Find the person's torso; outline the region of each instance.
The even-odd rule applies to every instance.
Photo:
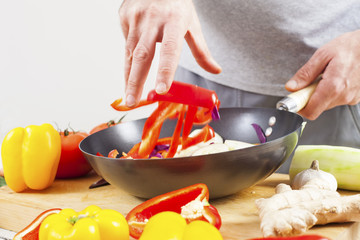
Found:
[[[269,1],[253,0],[194,0],[195,5],[206,41],[212,54],[217,62],[222,66],[223,72],[218,75],[209,74],[199,67],[193,58],[189,49],[185,45],[180,61],[180,65],[210,80],[247,91],[276,96],[285,95],[284,83],[291,78],[302,65],[307,61],[317,48],[343,33],[359,29],[360,23],[360,0],[339,1],[335,0],[305,0],[301,1],[273,0]]]

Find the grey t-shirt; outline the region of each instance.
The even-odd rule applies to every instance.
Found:
[[[277,0],[194,0],[195,5],[206,41],[211,52],[216,61],[222,66],[223,72],[218,75],[208,73],[198,66],[185,43],[180,61],[180,66],[192,71],[209,80],[228,86],[251,92],[275,96],[283,96],[287,94],[284,85],[311,56],[318,48],[343,33],[360,29],[360,0],[305,0],[299,1]]]

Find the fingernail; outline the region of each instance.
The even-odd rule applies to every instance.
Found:
[[[296,89],[298,85],[296,81],[294,80],[289,80],[286,84],[286,88],[292,89]]]
[[[218,74],[222,72],[222,67],[214,60],[216,59],[211,58],[211,61],[214,66],[216,66],[217,70],[213,72],[216,74]]]
[[[156,88],[156,92],[159,94],[165,93],[167,89],[167,88],[166,84],[162,82],[158,83],[160,84],[157,84]]]
[[[129,108],[130,107],[135,105],[135,99],[133,95],[127,95],[126,100],[126,104]]]

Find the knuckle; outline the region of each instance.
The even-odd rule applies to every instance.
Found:
[[[178,46],[177,41],[173,38],[169,38],[171,39],[168,39],[162,42],[162,47],[161,49],[164,54],[171,55],[175,55],[178,49]]]
[[[310,66],[306,65],[305,65],[296,73],[298,74],[296,74],[299,79],[305,81],[309,81],[307,80],[311,79],[312,75],[312,70],[311,72]]]
[[[173,74],[174,70],[175,69],[171,66],[163,66],[159,68],[158,73],[163,76],[165,77],[169,77]]]
[[[146,11],[146,13],[147,17],[152,18],[157,18],[162,12],[162,11],[158,4],[157,4],[153,2],[153,3],[150,4]]]
[[[129,77],[127,84],[127,90],[131,90],[130,91],[139,89],[140,87],[140,83],[134,79],[130,79]]]
[[[322,47],[318,49],[317,49],[314,54],[318,59],[323,59],[327,60],[331,59],[332,54],[333,56],[332,49],[333,48],[326,47]]]
[[[135,49],[133,53],[133,60],[138,62],[142,62],[148,60],[150,55],[149,51],[146,47],[142,45],[138,45]]]

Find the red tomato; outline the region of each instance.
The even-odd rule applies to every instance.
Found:
[[[89,133],[92,134],[94,133],[102,130],[116,125],[115,121],[112,120],[106,123],[102,123],[96,126],[92,129],[91,129]]]
[[[84,132],[70,132],[66,130],[64,132],[60,132],[61,138],[61,146],[62,144],[61,152],[61,156],[56,176],[56,178],[73,178],[83,176],[92,170],[91,165],[87,161],[79,148],[79,144],[84,138],[88,136],[88,134]]]
[[[122,116],[119,120],[120,121],[115,122],[114,120],[111,120],[105,123],[102,123],[96,126],[92,129],[91,129],[89,133],[92,134],[94,133],[102,130],[116,125],[120,123],[121,123],[121,122],[125,116],[126,115]]]

